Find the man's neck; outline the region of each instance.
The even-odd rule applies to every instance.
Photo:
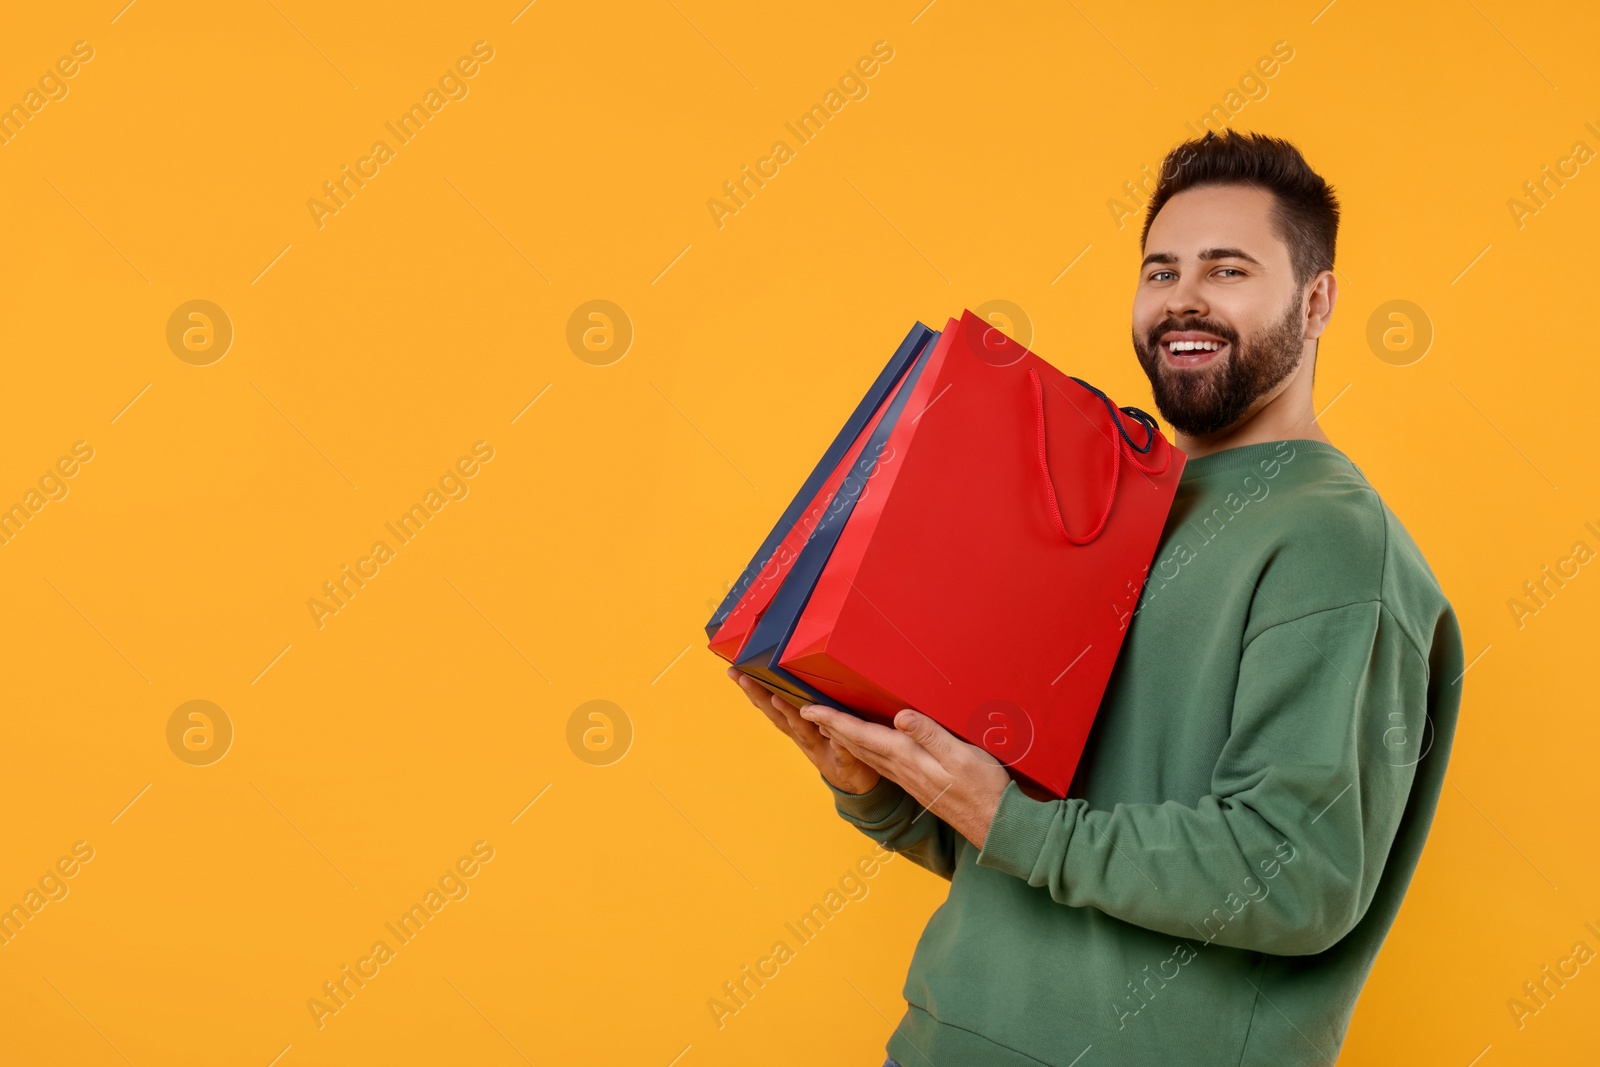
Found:
[[[1312,405],[1312,359],[1306,358],[1275,395],[1227,429],[1211,435],[1192,436],[1181,432],[1174,433],[1174,445],[1191,459],[1246,445],[1288,439],[1308,439],[1333,444],[1316,421]]]

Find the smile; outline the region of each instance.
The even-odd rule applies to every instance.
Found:
[[[1159,346],[1171,365],[1183,367],[1190,367],[1204,365],[1229,350],[1229,344],[1225,341],[1211,337],[1185,338],[1180,337],[1171,339],[1164,339]]]

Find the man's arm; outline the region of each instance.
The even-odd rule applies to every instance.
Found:
[[[1314,954],[1330,948],[1358,923],[1372,899],[1408,799],[1427,714],[1428,664],[1378,600],[1314,612],[1263,630],[1244,648],[1229,737],[1212,775],[1212,792],[1191,806],[1176,802],[1115,805],[1110,811],[1090,809],[1083,799],[1036,801],[1007,784],[976,861],[1045,888],[1062,905],[1093,907],[1119,919],[1164,933],[1274,954]]]
[[[802,715],[791,702],[772,693],[754,680],[731,668],[727,672],[756,707],[802,751],[833,794],[837,813],[886,848],[905,854],[916,863],[949,880],[954,872],[957,836],[949,824],[921,807],[902,787],[859,760]]]
[[[823,779],[833,793],[838,814],[873,840],[947,880],[953,878],[959,846],[964,841],[948,823],[924,808],[900,785],[884,775],[871,790],[863,794],[853,794],[840,789]]]
[[[926,810],[899,785],[870,768],[800,713],[790,702],[730,667],[727,676],[738,682],[745,696],[805,754],[834,795],[834,809],[843,819],[884,847],[905,855],[913,862],[946,879],[955,872],[958,836],[945,820]]]

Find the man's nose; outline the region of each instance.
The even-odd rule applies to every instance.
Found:
[[[1166,303],[1166,310],[1169,317],[1176,318],[1203,316],[1209,311],[1201,293],[1200,279],[1192,274],[1182,278],[1169,291]]]

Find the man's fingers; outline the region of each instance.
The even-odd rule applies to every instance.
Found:
[[[752,698],[757,707],[777,728],[794,742],[803,746],[804,742],[796,731],[792,719],[784,714],[775,704],[775,698],[764,700]]]
[[[860,745],[840,736],[833,728],[823,726],[806,718],[804,712],[789,705],[784,710],[789,714],[797,736],[797,742],[816,760],[831,758],[836,762],[842,760],[852,760],[881,774],[885,773],[883,760]]]
[[[790,735],[801,748],[813,755],[819,755],[828,743],[815,724],[802,717],[799,711],[793,704],[782,697],[774,694],[771,699],[771,704],[779,715],[784,718],[789,728]]]
[[[799,740],[788,717],[776,708],[771,701],[753,700],[756,705],[771,722],[787,736],[799,744]]]
[[[769,701],[771,694],[768,690],[753,679],[743,674],[737,674],[735,680],[748,699],[759,708],[765,708],[770,706]]]
[[[830,735],[847,743],[853,751],[872,752],[880,759],[891,757],[895,752],[920,747],[896,730],[863,720],[853,715],[817,705],[809,705],[799,714],[828,731]]]
[[[851,759],[882,773],[881,768],[871,754],[862,750],[826,727],[819,727],[818,732],[823,744],[828,745],[836,758]]]
[[[767,689],[753,679],[738,673],[730,668],[730,673],[748,698],[776,727],[803,749],[813,750],[821,741],[813,725],[800,718],[792,705]]]
[[[896,729],[912,739],[942,767],[947,769],[962,761],[973,760],[983,763],[1000,764],[998,759],[980,747],[962,740],[929,716],[907,708],[897,713],[894,720]]]
[[[952,735],[929,716],[919,714],[910,709],[902,709],[894,718],[895,727],[911,738],[928,751],[937,757],[943,757],[948,752],[948,742],[953,739]]]
[[[748,699],[770,719],[793,738],[799,733],[804,733],[798,727],[811,725],[799,719],[792,705],[757,682],[747,676],[740,675],[737,680]]]
[[[833,747],[835,751],[850,757],[880,773],[884,773],[885,764],[876,754],[853,745],[849,740],[841,737],[830,731],[824,735],[827,739],[826,743]]]

